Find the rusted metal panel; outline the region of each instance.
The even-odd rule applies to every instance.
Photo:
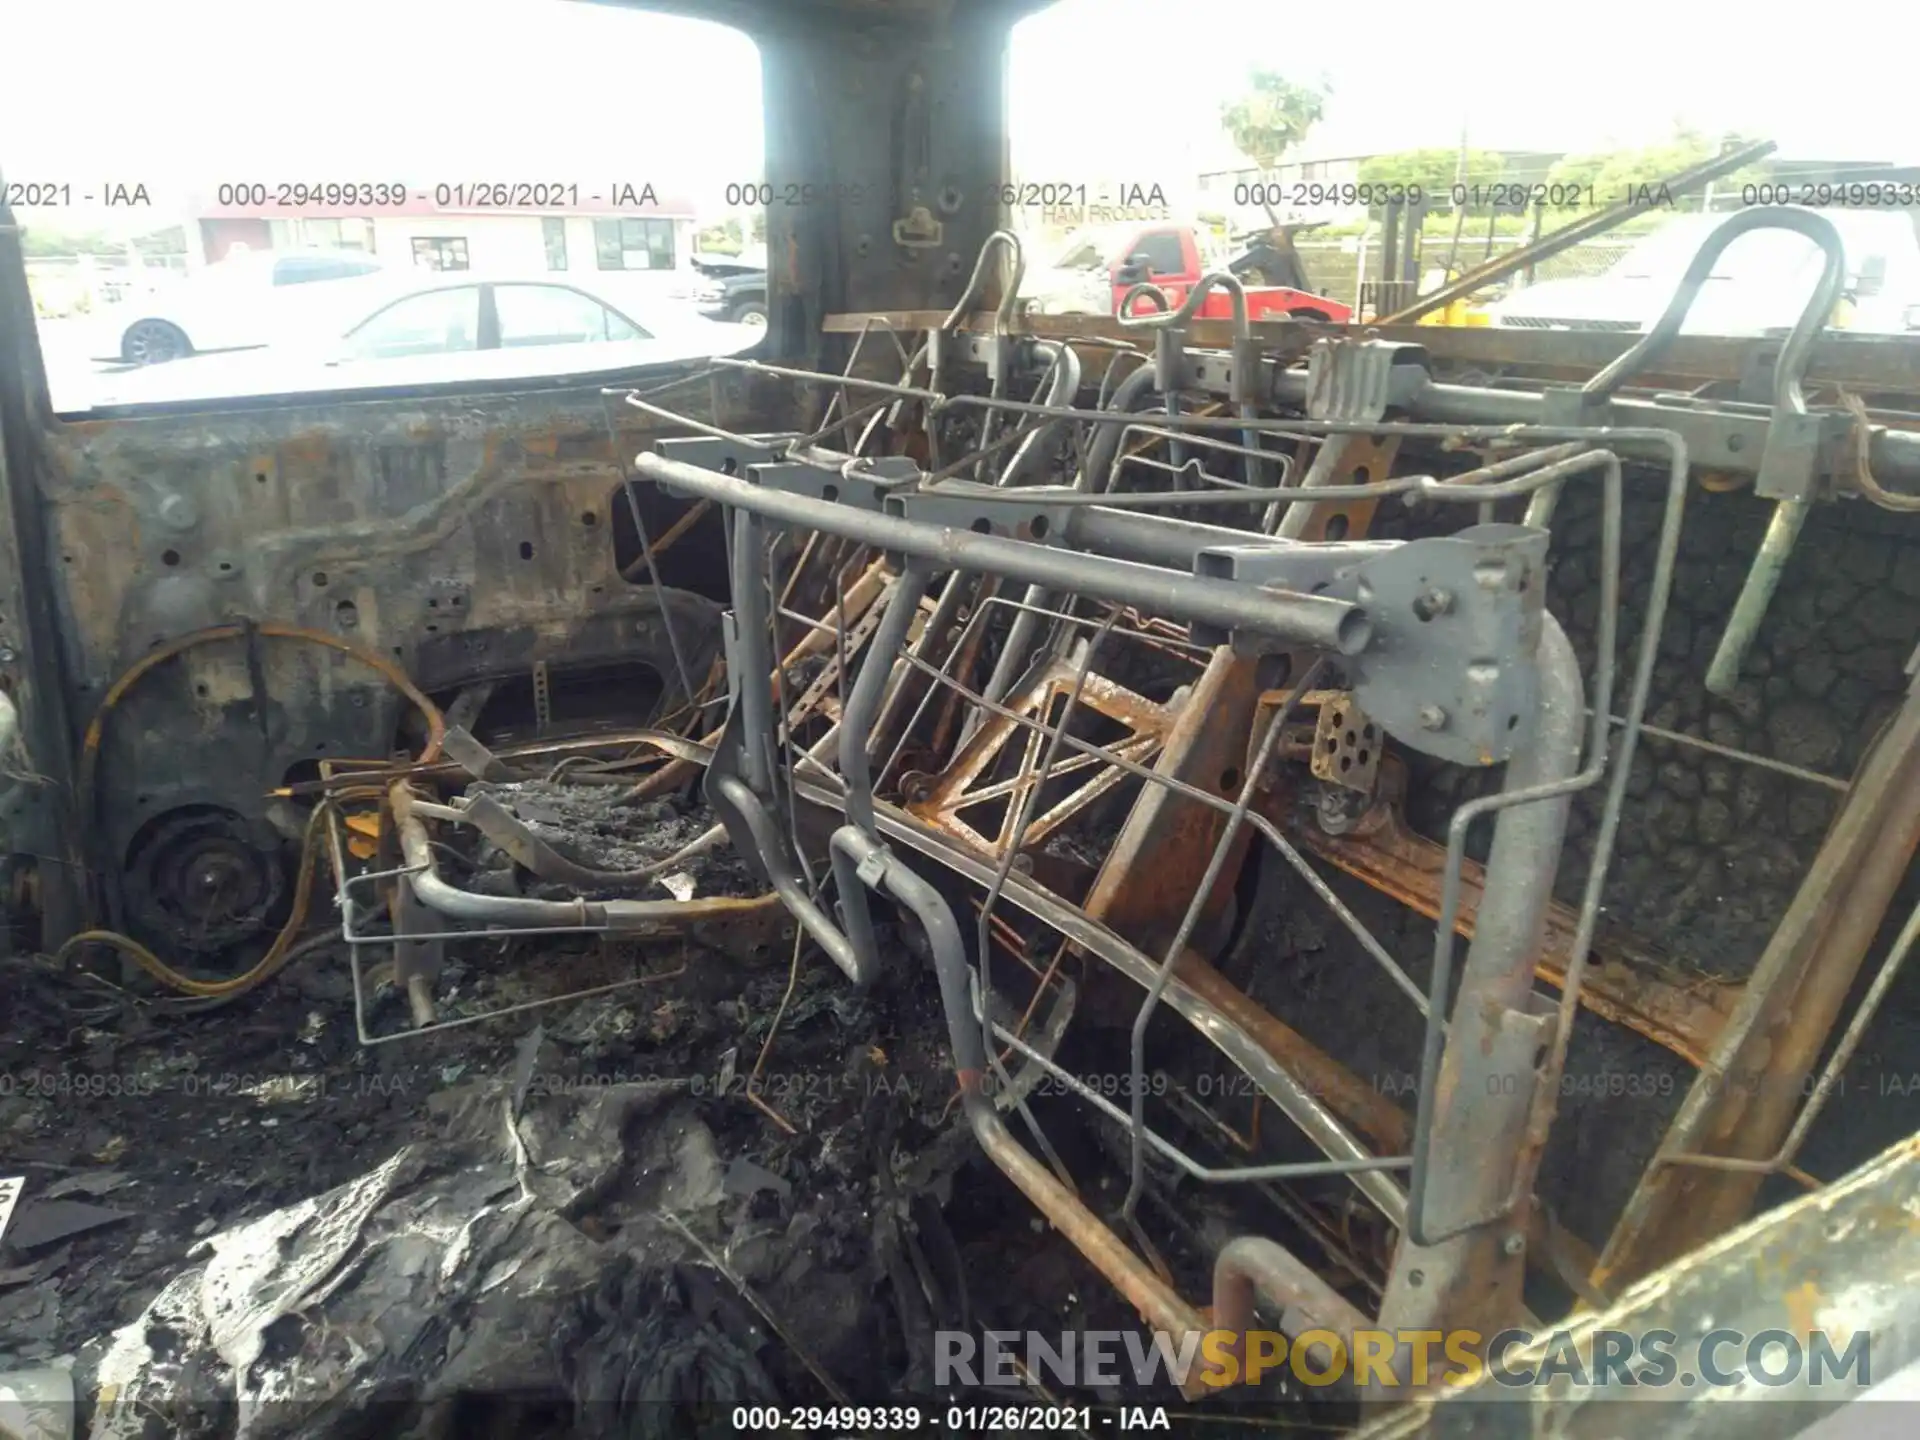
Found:
[[[1729,1233],[1648,1277],[1602,1312],[1583,1314],[1509,1355],[1508,1375],[1537,1373],[1554,1354],[1578,1359],[1546,1385],[1517,1385],[1484,1373],[1471,1385],[1439,1385],[1416,1403],[1382,1414],[1359,1433],[1366,1440],[1413,1440],[1413,1436],[1487,1434],[1605,1440],[1624,1435],[1657,1434],[1679,1440],[1789,1440],[1820,1414],[1863,1397],[1866,1380],[1883,1382],[1920,1358],[1920,1221],[1913,1208],[1920,1185],[1919,1136],[1906,1139],[1831,1186]],[[1830,1338],[1836,1357],[1864,1336],[1871,1376],[1831,1366],[1822,1386],[1818,1366],[1800,1365],[1783,1383],[1742,1365],[1732,1386],[1628,1386],[1597,1365],[1596,1335],[1604,1331],[1635,1336],[1671,1334],[1675,1376],[1702,1377],[1701,1347],[1713,1337],[1731,1332],[1747,1338],[1783,1331],[1804,1346],[1816,1332]],[[1860,1434],[1903,1423],[1889,1404],[1890,1421],[1857,1415]]]
[[[1199,884],[1226,820],[1218,811],[1152,785],[1144,791],[1115,840],[1085,904],[1088,914],[1149,950],[1169,944],[1188,898]],[[1216,652],[1183,705],[1156,764],[1156,772],[1230,799],[1241,786],[1254,713],[1261,693],[1254,664],[1223,649]],[[1231,859],[1205,908],[1197,935],[1205,936],[1230,901],[1237,864]],[[1241,837],[1235,853],[1244,856],[1247,838]]]

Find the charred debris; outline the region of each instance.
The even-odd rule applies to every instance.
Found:
[[[24,691],[7,733],[14,793],[64,819],[13,857],[0,1150],[20,1184],[0,1255],[0,1346],[8,1369],[67,1373],[92,1434],[688,1433],[742,1403],[948,1404],[972,1396],[936,1374],[937,1331],[1501,1329],[1646,1303],[1632,1283],[1659,1271],[1717,1285],[1724,1314],[1771,1315],[1790,1279],[1737,1282],[1740,1254],[1699,1251],[1764,1211],[1756,1245],[1912,1182],[1911,857],[1920,834],[1920,438],[1871,380],[1876,354],[1816,347],[1838,261],[1753,402],[1671,393],[1709,354],[1672,343],[1697,279],[1652,330],[1581,381],[1450,379],[1449,340],[1192,320],[1205,291],[1092,325],[1030,324],[979,297],[1017,292],[1020,244],[997,233],[950,313],[833,316],[840,368],[729,360],[670,384],[423,418],[417,408],[240,418],[217,448],[197,527],[155,572],[105,576],[120,496],[182,480],[187,421],[72,427],[45,456],[70,684]],[[1429,1424],[1411,1385],[1311,1390],[1278,1375],[1256,1388],[1161,1385],[1184,1429],[1260,1417],[1326,1429]],[[1864,1231],[1832,1263],[1909,1273],[1913,1237]],[[1839,1268],[1820,1281],[1837,1311],[1913,1347],[1912,1316],[1859,1310]],[[1106,1407],[1123,1395],[1026,1374],[1020,1399]],[[1839,243],[1801,212],[1747,211],[1706,244],[1770,223]],[[224,539],[268,493],[282,509],[248,554]],[[63,705],[79,715],[68,767],[45,737]],[[1547,338],[1509,364],[1569,368]]]

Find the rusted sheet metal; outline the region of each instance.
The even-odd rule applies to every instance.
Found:
[[[1088,914],[1149,951],[1169,944],[1204,873],[1227,820],[1221,812],[1153,785],[1144,790],[1115,839],[1084,906]],[[1154,770],[1158,773],[1231,800],[1240,789],[1250,733],[1260,694],[1253,663],[1222,649],[1216,652],[1180,710]],[[1225,910],[1250,833],[1244,827],[1194,932],[1200,949]]]
[[[1342,486],[1375,483],[1390,478],[1402,439],[1397,436],[1375,437],[1348,436],[1338,467],[1327,477],[1327,485]],[[1367,535],[1380,501],[1374,499],[1322,502],[1314,505],[1299,539],[1306,541],[1358,540]],[[1303,454],[1300,460],[1301,474],[1312,457]]]
[[[1583,1006],[1601,1016],[1636,1031],[1696,1065],[1702,1065],[1737,1002],[1738,988],[1706,981],[1689,986],[1649,968],[1652,959],[1618,941],[1591,956],[1582,987]],[[1394,805],[1380,803],[1368,811],[1348,834],[1335,836],[1289,812],[1284,819],[1302,846],[1428,918],[1438,919],[1445,848],[1407,829]],[[1556,902],[1548,908],[1546,942],[1537,964],[1537,976],[1558,988],[1564,981],[1577,919],[1574,909]],[[1484,868],[1468,860],[1463,866],[1457,933],[1472,937],[1484,878]]]
[[[1794,899],[1751,975],[1739,1005],[1636,1190],[1607,1246],[1598,1279],[1635,1279],[1743,1220],[1765,1176],[1757,1169],[1726,1170],[1672,1162],[1670,1157],[1694,1153],[1760,1162],[1774,1157],[1806,1098],[1807,1083],[1889,905],[1920,847],[1920,673],[1916,673],[1902,707],[1867,757]]]
[[[1004,715],[991,715],[939,776],[909,775],[902,778],[910,814],[986,853],[996,855],[1015,842],[1014,830],[1027,792],[1035,785],[1046,744],[1045,737]],[[1178,726],[1175,713],[1098,674],[1088,674],[1082,683],[1077,666],[1062,660],[1051,665],[1008,702],[1008,708],[1051,724],[1056,706],[1079,687],[1079,706],[1125,725],[1131,734],[1113,743],[1115,751],[1135,763],[1147,764]],[[1081,777],[1073,789],[1046,809],[1031,815],[1023,843],[1035,845],[1127,777],[1123,771],[1087,756],[1068,754],[1056,757],[1050,778]],[[975,807],[994,807],[1000,816],[991,838],[961,814]],[[1021,757],[1015,774],[992,779],[1011,742]]]
[[[1436,362],[1483,369],[1515,368],[1592,375],[1626,352],[1639,336],[1600,332],[1548,332],[1480,326],[1393,325],[1336,327],[1298,322],[1252,322],[1252,334],[1272,351],[1303,356],[1313,340],[1324,337],[1377,339],[1421,345]],[[1920,393],[1920,347],[1900,339],[1825,334],[1813,344],[1807,376],[1810,385],[1839,385],[1858,392]],[[1741,381],[1754,357],[1773,352],[1779,342],[1681,336],[1661,356],[1657,372],[1634,383]],[[1051,339],[1100,339],[1138,345],[1140,332],[1123,330],[1115,318],[1101,315],[1029,316],[1015,321],[1016,332]],[[934,310],[829,315],[826,330],[856,334],[869,321],[908,330],[936,329],[946,316]],[[1194,319],[1185,326],[1189,345],[1226,351],[1232,342],[1230,321]],[[992,315],[982,313],[963,319],[962,330],[989,334]],[[1103,365],[1110,350],[1088,350]]]
[[[1437,1384],[1417,1402],[1382,1414],[1360,1432],[1361,1440],[1410,1440],[1422,1436],[1488,1435],[1588,1440],[1656,1434],[1676,1440],[1781,1440],[1800,1435],[1819,1413],[1862,1397],[1864,1381],[1883,1382],[1920,1358],[1920,1219],[1913,1199],[1920,1190],[1920,1135],[1902,1141],[1835,1184],[1742,1226],[1636,1284],[1609,1309],[1580,1316],[1505,1358],[1507,1375],[1551,1374],[1552,1386],[1505,1383],[1483,1373],[1475,1384]],[[1677,1378],[1713,1374],[1701,1362],[1745,1355],[1739,1344],[1702,1356],[1708,1338],[1735,1332],[1744,1338],[1785,1331],[1806,1348],[1815,1333],[1826,1336],[1840,1365],[1803,1364],[1788,1375],[1778,1366],[1722,1365],[1739,1377],[1729,1386],[1682,1385]],[[1628,1386],[1596,1361],[1602,1332],[1643,1336],[1670,1332],[1674,1382]],[[1898,1433],[1911,1421],[1891,1405],[1879,1423],[1859,1414],[1857,1434]],[[1850,1346],[1863,1339],[1869,1377],[1843,1363]]]

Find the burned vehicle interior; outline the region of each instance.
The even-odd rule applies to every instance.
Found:
[[[9,520],[0,583],[6,849],[0,1172],[24,1178],[0,1265],[0,1349],[12,1369],[68,1361],[88,1434],[695,1434],[677,1404],[945,1405],[989,1394],[1064,1407],[1115,1401],[1022,1369],[1013,1391],[962,1390],[936,1376],[936,1334],[957,1331],[1498,1331],[1559,1324],[1872,1330],[1876,1376],[1920,1357],[1918,1006],[1908,959],[1920,929],[1920,343],[1827,330],[1845,267],[1837,233],[1809,211],[1759,205],[1722,224],[1646,335],[1211,319],[1194,313],[1232,274],[1117,318],[1018,314],[1022,244],[989,196],[1006,175],[1006,32],[1041,0],[692,0],[650,7],[736,25],[762,50],[768,179],[818,185],[821,202],[769,212],[769,330],[750,354],[632,376],[53,415],[15,228],[0,226],[0,474]],[[1158,1396],[1183,1432],[1436,1433],[1478,1390],[1415,1385],[1403,1363],[1358,1386],[1164,1384]],[[1677,334],[1719,249],[1763,227],[1794,229],[1827,251],[1820,283],[1790,335],[1748,342]],[[1794,1435],[1837,1391],[1794,1405],[1665,1407],[1630,1433]],[[1521,1410],[1514,1433],[1577,1433],[1599,1391],[1574,1385]]]

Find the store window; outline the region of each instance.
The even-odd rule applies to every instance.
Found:
[[[307,246],[361,251],[371,253],[375,250],[373,225],[369,218],[307,218],[300,222],[301,242]]]
[[[467,241],[462,237],[414,237],[411,242],[413,260],[416,266],[437,271],[463,271],[470,268]]]
[[[676,263],[674,221],[662,219],[623,219],[594,220],[595,247],[597,268],[603,270],[672,270]]]
[[[543,217],[541,223],[547,270],[552,271],[566,271],[569,267],[565,218],[559,217]]]

